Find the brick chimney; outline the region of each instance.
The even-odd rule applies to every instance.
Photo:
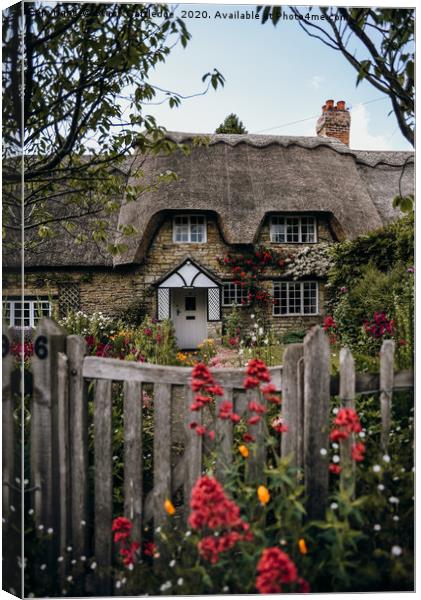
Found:
[[[338,101],[335,107],[334,100],[331,99],[326,101],[322,108],[322,114],[319,118],[316,125],[316,134],[323,137],[333,137],[338,139],[349,147],[350,135],[350,125],[351,119],[349,111],[345,106],[345,101]]]

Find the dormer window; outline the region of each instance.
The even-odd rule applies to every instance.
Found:
[[[202,215],[178,215],[174,217],[173,228],[173,241],[177,243],[206,243],[206,217]]]
[[[270,241],[276,243],[315,243],[317,240],[317,235],[316,218],[312,216],[272,216],[270,223]]]

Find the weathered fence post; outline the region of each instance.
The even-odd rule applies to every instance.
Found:
[[[124,508],[125,516],[131,520],[133,524],[132,535],[134,540],[140,542],[141,538],[142,524],[142,520],[143,490],[142,486],[143,464],[142,439],[142,393],[141,382],[126,381],[124,385]]]
[[[192,402],[193,394],[190,384],[184,387],[185,402],[185,473],[183,493],[184,501],[184,518],[186,525],[187,523],[190,511],[190,500],[193,487],[201,474],[202,466],[203,443],[202,436],[197,435],[195,431],[190,428],[190,422],[196,422],[199,427],[202,423],[202,411],[191,412],[190,407]]]
[[[225,479],[226,473],[232,461],[233,449],[233,427],[230,419],[221,419],[216,416],[215,428],[216,434],[217,451],[216,466],[216,476],[217,480],[223,483]],[[216,404],[216,411],[218,415],[220,405],[223,402],[229,402],[233,405],[233,388],[225,388],[225,392],[223,397],[218,397]]]
[[[155,528],[165,523],[166,517],[164,506],[165,499],[171,499],[171,394],[172,388],[171,384],[163,383],[156,383],[154,386],[154,513],[154,524]]]
[[[249,459],[248,460],[248,480],[250,483],[263,484],[266,479],[264,472],[266,456],[266,449],[264,437],[264,432],[265,422],[264,418],[260,418],[259,422],[251,427],[251,431],[256,440]],[[266,408],[266,401],[261,394],[259,394],[257,390],[249,389],[246,392],[246,396],[249,404],[251,401],[255,401],[261,404]]]
[[[289,344],[284,354],[283,362],[282,381],[282,415],[288,427],[288,431],[282,434],[281,445],[281,455],[284,457],[292,453],[293,457],[291,465],[302,468],[303,423],[303,413],[302,398],[300,394],[299,376],[300,376],[298,365],[303,356],[303,344]]]
[[[112,525],[113,492],[112,477],[112,380],[96,380],[94,394],[94,465],[95,469],[94,480],[95,508],[94,516],[95,528],[95,556],[97,563],[97,575],[98,589],[96,590],[98,595],[110,595],[111,589],[112,539],[111,529]]]
[[[88,488],[88,417],[87,384],[83,377],[83,363],[86,352],[86,341],[78,336],[72,335],[67,337],[66,344],[66,349],[68,361],[69,407],[69,439],[70,473],[71,486],[70,490],[71,530],[71,538],[75,556],[87,556],[87,510]],[[82,582],[76,580],[76,588],[81,592]],[[80,568],[74,570],[78,576],[83,567],[81,562]]]
[[[14,407],[11,384],[13,363],[11,353],[11,346],[12,338],[10,329],[3,321],[2,332],[2,436],[2,494],[3,518],[7,520],[10,514],[10,507],[13,501],[13,494],[14,476],[14,421],[13,417]]]
[[[323,518],[328,496],[328,464],[327,457],[321,454],[321,448],[327,449],[329,442],[330,367],[330,352],[328,338],[320,327],[316,325],[306,336],[304,340],[304,449],[305,489],[307,497],[307,513],[310,518]]]
[[[355,362],[351,352],[347,347],[340,350],[340,385],[339,394],[341,401],[341,405],[345,408],[354,408],[355,404],[355,391],[356,385],[355,366]],[[355,466],[352,457],[352,445],[355,441],[355,437],[352,433],[348,438],[340,442],[341,469],[340,478],[342,489],[346,490],[352,498],[354,494],[355,488]]]
[[[392,340],[384,340],[380,352],[380,403],[382,427],[381,432],[381,445],[382,449],[386,454],[388,447],[390,429],[391,411],[394,377],[394,362],[395,342]]]
[[[32,359],[33,385],[33,394],[31,410],[31,434],[30,438],[31,446],[30,456],[32,485],[34,493],[35,524],[54,529],[54,534],[48,550],[50,561],[57,557],[58,547],[58,531],[60,524],[60,482],[59,459],[59,439],[60,435],[58,419],[58,353],[64,351],[65,341],[65,331],[49,318],[42,318],[36,330],[34,338],[34,355]]]
[[[59,536],[59,551],[61,556],[65,556],[70,534],[70,472],[69,449],[69,417],[68,410],[69,406],[68,383],[68,360],[66,354],[60,353],[58,355],[58,419],[59,439],[58,452],[59,466],[60,488],[59,503],[60,501],[60,527],[57,533]],[[60,564],[60,576],[63,585],[65,580],[67,564],[64,560]]]

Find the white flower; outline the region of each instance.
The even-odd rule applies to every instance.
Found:
[[[86,561],[86,556],[82,555],[80,558],[80,559],[82,562]]]
[[[97,566],[97,564],[98,563],[95,562],[91,563],[90,568],[93,570],[95,570]]]
[[[28,514],[30,515],[34,514],[34,508],[33,510],[32,508],[28,510]]]
[[[340,410],[336,407],[332,410],[333,414],[334,414],[336,415],[339,411]]]
[[[382,484],[380,484],[377,486],[378,490],[383,491],[385,488],[386,487]]]
[[[339,448],[339,445],[336,443],[332,443],[332,448],[336,450],[337,449]]]
[[[335,455],[337,454],[333,455],[332,460],[334,463],[338,463],[340,462],[340,458],[339,455]]]
[[[51,527],[47,529],[47,533],[50,534],[52,534],[54,530],[53,531],[53,527],[52,529]]]
[[[393,477],[393,481],[399,481],[399,477],[398,476],[394,476],[396,477]]]
[[[180,586],[182,586],[184,582],[183,578],[181,576],[177,581],[177,585]]]
[[[169,581],[168,581],[164,583],[160,586],[160,590],[162,591],[165,591],[172,587],[172,583]]]
[[[86,526],[86,522],[87,521],[83,520],[80,522],[81,526]]]
[[[161,527],[159,527],[161,526],[157,527],[155,531],[158,533],[162,532],[161,531]]]
[[[224,586],[222,589],[223,592],[227,592],[229,591],[229,587],[228,586]]]
[[[330,507],[332,510],[336,510],[338,508],[338,504],[336,502],[332,502],[330,506]]]
[[[399,546],[396,545],[391,548],[391,554],[394,556],[400,556],[402,553],[402,548]]]
[[[255,317],[254,313],[253,315],[252,313],[250,316],[251,319],[254,319]]]
[[[72,559],[71,561],[71,565],[72,563],[73,565],[77,563],[76,559]]]
[[[72,582],[73,580],[73,578],[70,574],[67,578],[67,581]]]
[[[389,498],[389,502],[392,504],[397,504],[399,503],[399,499],[396,497],[392,496]]]
[[[379,524],[375,524],[373,528],[376,531],[380,531],[381,529],[381,525]]]
[[[59,561],[57,562],[62,562],[64,560],[63,556],[59,556],[57,560]]]
[[[366,435],[364,431],[362,431],[359,433],[359,437],[361,438],[365,438]]]
[[[42,564],[40,567],[40,570],[45,570],[47,566],[46,564]]]
[[[38,528],[40,531],[44,530],[44,525],[40,524],[38,527]]]
[[[134,568],[134,567],[133,563],[129,563],[127,566],[128,570],[133,570]]]
[[[264,341],[264,344],[267,345],[269,344],[269,339],[266,338]]]
[[[327,450],[325,448],[321,448],[320,451],[320,455],[325,456],[327,455]]]
[[[185,537],[187,537],[191,536],[191,531],[189,530],[187,530],[185,534]]]
[[[398,515],[394,515],[393,518],[393,519],[395,522],[399,521],[399,517]]]
[[[251,339],[252,339],[253,342],[257,341],[257,339],[255,335],[253,335]]]
[[[174,559],[170,561],[169,565],[172,569],[176,564],[176,561]]]
[[[391,460],[389,455],[384,455],[382,458],[383,461],[387,463],[390,463],[390,459]]]
[[[16,511],[15,507],[12,505],[11,504],[10,509],[13,513],[14,512]]]
[[[115,583],[115,586],[118,590],[121,586],[121,581],[117,580]]]
[[[68,552],[71,552],[72,550],[72,546],[68,546],[67,549]]]
[[[255,330],[256,329],[259,327],[258,323],[255,323],[254,326]]]
[[[381,466],[379,465],[374,465],[372,468],[373,472],[377,473],[381,471]]]

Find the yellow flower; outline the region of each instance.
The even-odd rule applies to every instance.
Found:
[[[240,445],[238,451],[239,449],[240,454],[245,458],[248,458],[249,456],[249,449],[244,445]]]
[[[178,360],[183,361],[187,360],[187,355],[183,354],[185,353],[179,352],[176,357],[177,357]]]
[[[170,515],[174,515],[176,511],[174,506],[170,499],[166,499],[164,503],[164,507],[166,512]]]
[[[260,501],[262,505],[265,505],[269,502],[270,498],[270,494],[268,490],[265,486],[262,485],[258,487],[257,494]]]
[[[306,543],[303,537],[298,540],[299,551],[300,549],[301,554],[307,554],[308,551]]]

